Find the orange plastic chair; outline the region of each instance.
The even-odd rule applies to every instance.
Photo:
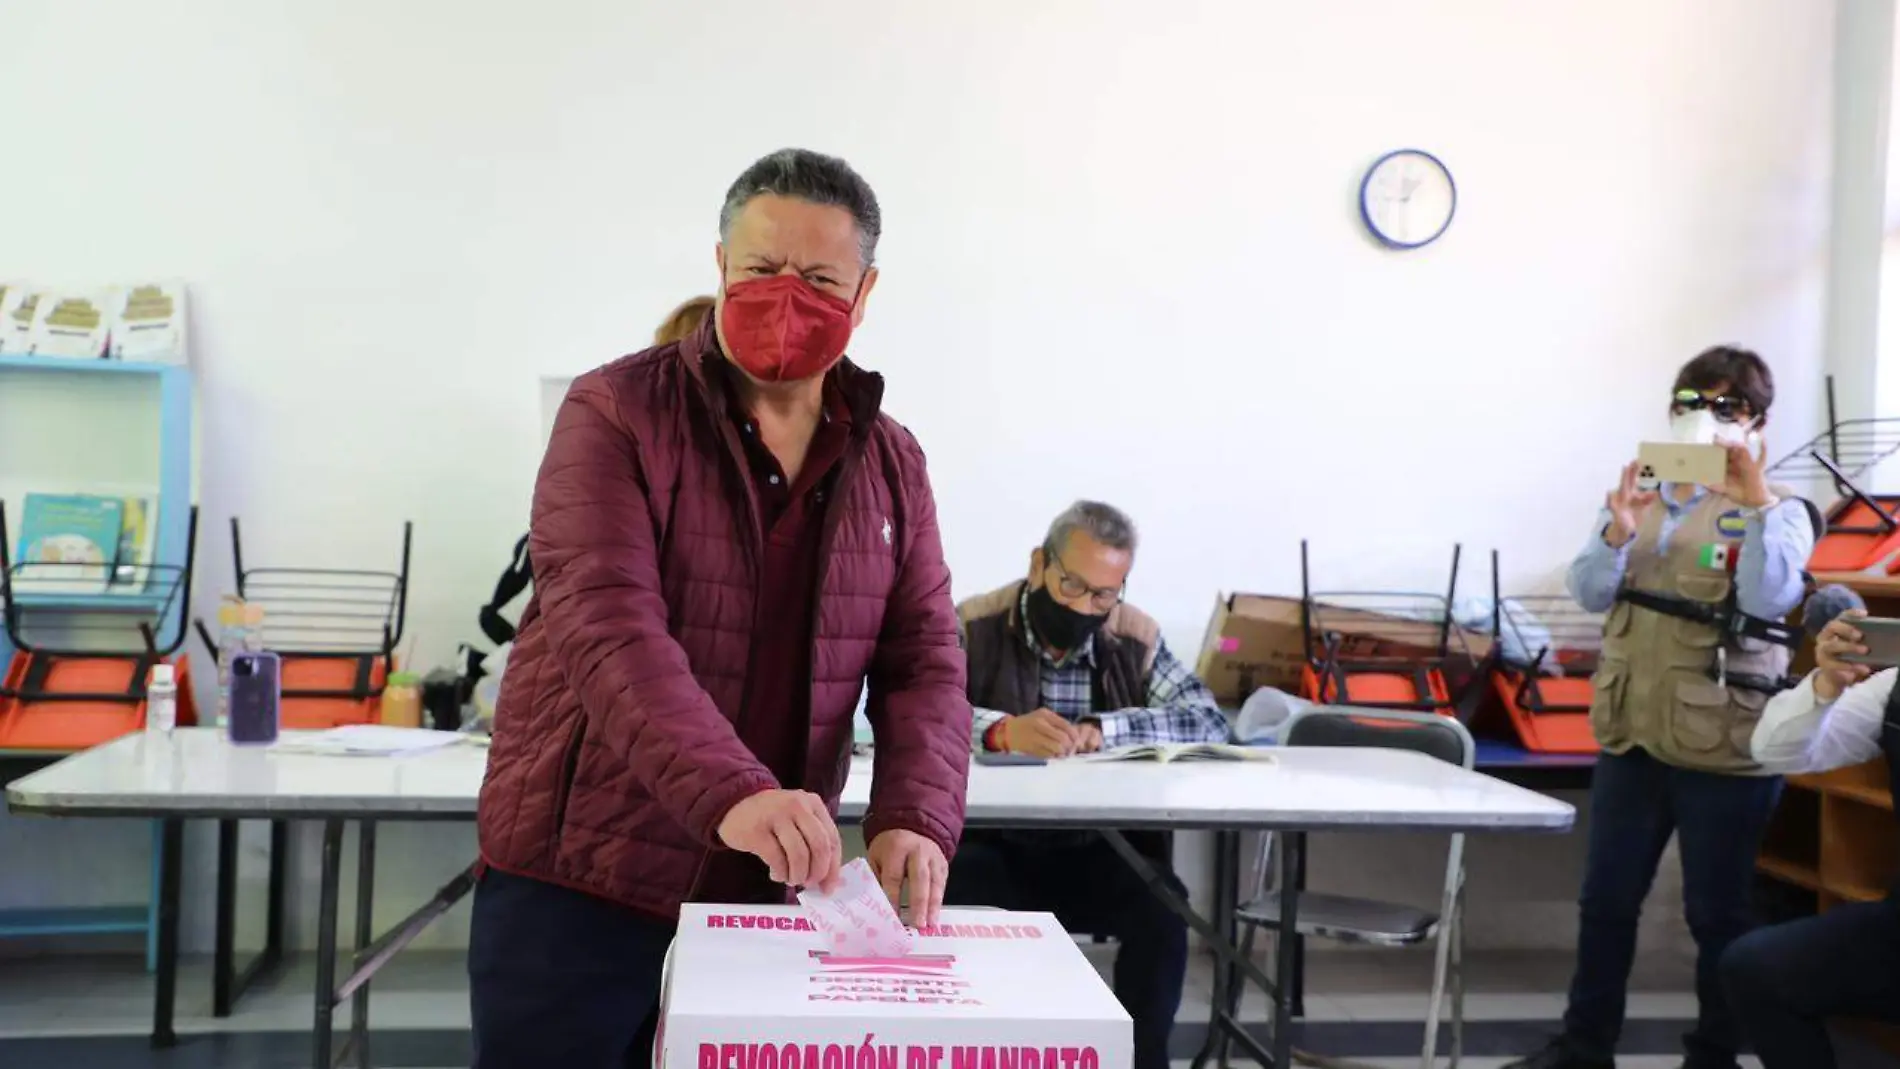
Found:
[[[39,674],[34,655],[16,651],[0,689],[12,697],[0,697],[0,751],[23,753],[71,753],[85,750],[144,728],[146,720],[145,679],[136,675],[142,671],[149,677],[149,663],[125,659],[79,658],[53,660],[43,677],[29,686],[28,673]],[[188,726],[198,722],[188,655],[181,654],[169,660],[175,667],[178,690],[178,724]],[[72,696],[93,694],[127,696],[91,700]],[[16,696],[25,693],[48,695],[37,699]]]

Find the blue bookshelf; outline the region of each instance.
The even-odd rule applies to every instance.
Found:
[[[154,562],[184,561],[190,536],[194,465],[193,449],[194,391],[191,369],[183,364],[0,355],[0,412],[4,411],[9,385],[28,375],[36,387],[51,383],[56,391],[81,396],[98,384],[130,376],[154,381],[158,439],[153,445],[158,454]],[[135,905],[0,911],[0,937],[66,935],[145,934],[148,969],[156,963],[156,892],[160,882],[159,822],[152,822],[151,887],[147,902]],[[166,593],[159,590],[85,595],[21,594],[19,604],[39,610],[71,611],[76,614],[131,612],[150,614],[165,607]],[[159,626],[161,644],[168,634],[185,634],[190,614],[189,591],[182,591]],[[61,491],[59,471],[10,471],[6,457],[0,457],[0,477],[44,483],[47,490]],[[4,630],[0,628],[0,672],[14,653]]]

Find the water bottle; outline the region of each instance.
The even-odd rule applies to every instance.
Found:
[[[177,709],[176,705],[177,691],[174,666],[160,662],[152,667],[147,689],[146,712],[146,731],[170,735],[176,725]]]
[[[213,726],[221,726],[229,723],[231,666],[233,657],[243,649],[242,635],[244,607],[242,602],[228,594],[221,602],[217,616],[218,625],[216,659],[218,667],[218,690]]]

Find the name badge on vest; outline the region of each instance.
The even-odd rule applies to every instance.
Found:
[[[1725,512],[1718,517],[1716,524],[1717,530],[1723,537],[1731,539],[1739,539],[1744,536],[1746,528],[1746,517],[1742,510],[1737,509]]]
[[[1740,547],[1731,543],[1717,542],[1704,545],[1699,553],[1699,565],[1703,568],[1735,573]]]

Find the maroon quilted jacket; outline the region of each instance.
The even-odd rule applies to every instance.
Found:
[[[505,674],[478,815],[483,860],[503,870],[555,882],[668,918],[692,896],[717,845],[716,827],[734,803],[778,783],[748,747],[744,689],[763,543],[759,508],[721,375],[707,375],[704,361],[720,359],[709,329],[685,341],[621,359],[576,380],[563,405],[536,483],[529,538],[535,585]],[[922,451],[908,431],[878,412],[883,380],[844,361],[831,374],[853,413],[853,438],[825,507],[804,786],[835,806],[845,779],[859,688],[869,680],[867,712],[876,734],[875,773],[866,836],[899,827],[930,837],[950,856],[962,830],[971,720],[950,586]]]

